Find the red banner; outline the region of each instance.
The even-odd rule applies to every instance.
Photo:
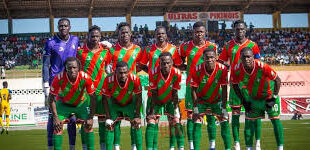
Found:
[[[233,12],[183,12],[171,13],[167,13],[167,21],[174,22],[184,22],[195,21],[193,22],[200,21],[208,21],[206,20],[215,21],[222,21],[226,20],[227,21],[231,21],[240,20],[241,18],[240,12],[236,11],[231,11]]]
[[[281,114],[293,114],[297,111],[298,111],[302,114],[310,114],[310,96],[306,96],[304,97],[281,97]]]

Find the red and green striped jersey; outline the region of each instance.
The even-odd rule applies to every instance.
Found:
[[[86,44],[84,47],[79,49],[77,53],[77,58],[81,61],[82,69],[85,72],[90,75],[96,89],[96,94],[99,95],[101,91],[103,84],[103,83],[105,76],[105,71],[106,65],[110,64],[111,62],[111,55],[109,50],[105,49],[104,50],[102,46],[101,45],[98,51],[94,53],[95,52],[90,51]]]
[[[178,66],[182,64],[183,63],[181,58],[177,50],[176,46],[173,45],[169,43],[167,43],[166,47],[162,49],[158,48],[155,43],[150,46],[146,47],[142,54],[142,58],[140,62],[141,64],[146,65],[148,64],[148,68],[149,72],[148,72],[150,75],[151,70],[159,66],[159,55],[164,52],[168,52],[171,53],[174,64],[174,65]]]
[[[158,90],[158,96],[156,102],[157,103],[165,104],[163,103],[165,103],[172,98],[172,93],[173,89],[175,90],[179,90],[180,88],[181,77],[181,73],[180,70],[173,67],[171,69],[169,74],[167,78],[165,79],[160,70],[160,67],[155,67],[155,68],[151,70],[151,73],[149,78],[150,84],[150,88],[153,90]]]
[[[239,87],[243,88],[247,88],[248,91],[250,96],[254,99],[267,99],[271,97],[272,92],[269,81],[274,80],[276,79],[277,75],[277,74],[269,65],[258,60],[254,60],[254,67],[251,73],[247,73],[242,64],[242,63],[237,64],[233,69],[233,73],[231,77],[231,82],[234,84],[239,84]]]
[[[105,78],[102,90],[102,94],[108,96],[118,104],[122,106],[124,106],[132,102],[133,93],[138,94],[142,92],[142,89],[139,76],[129,72],[127,80],[124,87],[121,87],[119,84],[115,73],[111,73],[113,74],[110,74]]]
[[[116,65],[118,61],[123,61],[127,63],[130,71],[136,73],[136,63],[141,59],[142,55],[141,49],[138,45],[132,44],[132,46],[128,49],[126,49],[123,47],[118,43],[110,49],[112,57],[112,65],[113,63],[112,69],[114,70],[116,69]]]
[[[202,47],[195,46],[194,42],[193,41],[189,41],[189,42],[184,43],[180,45],[179,52],[181,57],[186,57],[187,59],[187,78],[186,83],[189,84],[190,84],[191,73],[193,72],[196,66],[202,63],[203,63],[203,50],[208,47],[213,48],[216,52],[217,48],[217,45],[214,43],[207,41],[205,41],[205,45],[201,46]]]
[[[226,66],[220,63],[216,63],[216,65],[212,73],[211,74],[207,73],[205,66],[205,62],[195,67],[195,72],[192,74],[191,83],[190,83],[192,87],[197,87],[197,91],[198,103],[202,103],[206,102],[213,103],[217,103],[221,93],[219,93],[220,86],[223,85],[228,84],[227,77],[228,72]]]
[[[91,94],[95,92],[95,88],[91,79],[89,75],[82,71],[79,72],[76,81],[73,83],[69,80],[66,72],[65,71],[60,73],[53,79],[52,85],[51,83],[50,93],[53,94],[57,96],[57,100],[60,100],[64,103],[69,105],[76,106],[83,103],[85,101],[82,97],[84,93],[85,88],[87,93],[87,94]]]
[[[254,42],[250,40],[247,39],[243,44],[239,44],[234,40],[232,40],[225,44],[223,49],[219,57],[220,60],[225,61],[229,61],[232,69],[236,64],[240,63],[240,52],[242,48],[247,47],[251,48],[253,52],[254,56],[255,59],[259,59],[260,57],[258,45]]]

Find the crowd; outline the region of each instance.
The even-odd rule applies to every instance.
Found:
[[[258,44],[262,58],[261,59],[269,64],[275,65],[276,64],[284,65],[291,64],[306,64],[310,63],[309,57],[310,53],[310,32],[277,31],[273,32],[260,32],[252,31],[248,34],[250,39]],[[0,36],[0,58],[7,69],[9,69],[19,65],[29,65],[29,68],[36,68],[41,61],[42,57],[42,49],[44,48],[44,44],[47,38],[52,36],[48,34],[38,34],[35,36],[26,35],[10,36]],[[134,27],[132,39],[134,43],[141,46],[142,48],[155,42],[155,38],[146,25],[138,27],[136,24]],[[192,37],[191,31],[192,27],[190,24],[187,28],[182,27],[180,30],[175,24],[170,26],[168,35],[171,42],[177,46],[186,41],[190,40]],[[211,33],[205,38],[208,40],[217,43],[219,46],[219,51],[221,51],[223,46],[227,41],[231,40],[232,34],[230,31],[222,29],[215,33]],[[116,43],[118,35],[114,34],[103,33],[102,40],[106,40],[112,43]],[[81,44],[82,47],[87,36],[80,36]]]

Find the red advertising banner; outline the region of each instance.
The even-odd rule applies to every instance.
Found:
[[[281,82],[281,86],[279,94],[281,96],[306,96],[310,95],[310,71],[277,71],[279,78],[280,76]]]
[[[167,21],[174,22],[180,22],[199,21],[208,21],[206,20],[214,21],[218,21],[222,20],[222,21],[226,20],[227,21],[231,21],[240,20],[241,18],[240,12],[238,11],[233,11],[231,12],[181,12],[171,13],[167,13]]]
[[[297,111],[298,111],[302,114],[310,114],[310,96],[306,96],[304,97],[281,97],[281,114],[293,114]]]

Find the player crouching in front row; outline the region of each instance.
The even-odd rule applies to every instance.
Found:
[[[251,150],[253,142],[254,131],[256,123],[256,119],[265,117],[265,111],[266,111],[273,125],[275,135],[278,148],[278,150],[283,150],[283,128],[281,122],[279,118],[280,112],[280,105],[279,100],[277,96],[279,92],[281,80],[277,74],[269,65],[258,60],[254,60],[254,56],[252,50],[246,47],[241,50],[241,63],[237,64],[233,69],[232,74],[232,78],[233,87],[236,93],[240,98],[244,106],[246,114],[244,135],[245,137],[246,149]],[[274,81],[274,87],[272,85]]]
[[[53,118],[54,132],[53,136],[54,148],[56,150],[61,150],[62,143],[63,137],[63,120],[68,119],[73,112],[77,118],[82,119],[84,123],[83,123],[82,127],[86,133],[83,138],[87,140],[87,150],[94,150],[94,134],[92,126],[93,126],[93,119],[95,108],[96,103],[94,94],[95,90],[93,83],[89,75],[82,71],[81,71],[81,63],[77,58],[73,57],[68,57],[64,63],[65,71],[61,72],[54,78],[51,86],[49,99],[50,105],[50,109],[52,110]],[[85,90],[90,96],[90,109],[88,102],[83,101],[82,97]]]
[[[140,127],[141,125],[140,111],[142,100],[142,89],[139,76],[129,72],[128,65],[124,61],[119,61],[116,65],[115,73],[110,74],[105,78],[102,91],[103,97],[102,101],[103,101],[104,110],[106,111],[106,129],[107,127],[106,136],[106,150],[113,150],[114,136],[115,129],[114,131],[115,124],[118,120],[119,117],[129,117],[131,124],[131,140],[134,140],[137,148],[137,150],[142,150],[142,131]],[[119,149],[119,145],[115,145],[114,149],[116,150]]]
[[[195,72],[192,73],[191,83],[193,103],[194,105],[194,113],[193,117],[194,123],[194,149],[199,150],[200,148],[201,131],[202,117],[206,114],[208,123],[207,127],[209,138],[210,150],[215,150],[215,145],[216,133],[215,116],[219,119],[221,126],[221,133],[225,146],[225,150],[231,150],[231,140],[229,126],[228,118],[228,114],[226,109],[227,95],[227,68],[223,64],[216,62],[216,51],[211,48],[207,48],[203,50],[204,62],[201,64],[196,66]]]
[[[159,67],[155,67],[151,72],[149,77],[151,92],[152,93],[151,102],[150,106],[148,106],[147,123],[146,136],[146,144],[147,150],[157,150],[157,137],[158,131],[156,127],[158,124],[160,115],[163,113],[167,114],[169,123],[170,139],[170,150],[174,150],[175,144],[175,137],[178,145],[179,150],[184,150],[184,140],[183,129],[180,122],[181,121],[180,117],[180,113],[178,105],[178,92],[176,92],[180,89],[181,75],[181,71],[173,67],[172,55],[168,52],[162,52],[159,57],[160,61],[159,62]],[[164,112],[161,111],[164,110]]]

